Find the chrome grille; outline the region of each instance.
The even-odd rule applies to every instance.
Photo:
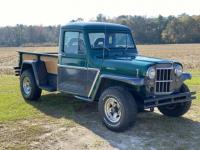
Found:
[[[158,94],[167,94],[172,92],[172,87],[171,89],[173,80],[172,74],[173,68],[157,68],[156,70],[156,74],[155,89],[155,93]]]

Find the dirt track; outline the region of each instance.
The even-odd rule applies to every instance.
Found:
[[[87,112],[80,111],[73,121],[77,122],[67,129],[64,125],[52,126],[47,127],[52,129],[52,131],[41,136],[40,139],[41,139],[39,143],[33,143],[33,148],[44,149],[46,148],[54,150],[56,149],[83,150],[88,149],[92,150],[97,149],[115,149],[126,150],[130,149],[141,150],[147,149],[151,150],[162,149],[198,149],[198,145],[200,140],[199,132],[200,134],[200,123],[185,118],[181,118],[177,120],[167,118],[157,113],[152,113],[148,112],[139,114],[137,122],[134,127],[131,128],[125,132],[121,133],[117,133],[110,131],[103,126],[99,118],[97,113],[90,105]],[[187,141],[185,136],[189,136],[191,139]],[[92,114],[88,111],[92,109]],[[180,126],[183,124],[184,122],[184,126]]]
[[[116,133],[109,130],[103,126],[98,116],[96,104],[86,104],[84,107],[77,111],[75,115],[71,116],[63,114],[58,114],[55,112],[51,112],[40,109],[47,117],[40,119],[19,121],[12,124],[1,126],[0,130],[4,131],[7,135],[1,143],[6,144],[10,143],[15,144],[19,143],[22,146],[15,149],[42,149],[59,150],[57,149],[66,150],[87,150],[85,149],[94,150],[101,149],[105,150],[110,149],[114,149],[127,150],[131,149],[140,150],[148,149],[152,150],[169,149],[191,149],[198,150],[200,143],[200,124],[198,119],[200,118],[199,114],[193,115],[191,110],[184,118],[171,118],[165,117],[158,113],[145,112],[139,114],[135,126],[122,133]],[[31,128],[34,129],[32,134],[24,131],[27,128],[29,132]],[[192,117],[190,115],[197,119],[197,121],[191,120],[186,118]],[[27,134],[25,138],[23,133]],[[39,126],[39,129],[35,128]],[[9,135],[13,134],[13,136]]]

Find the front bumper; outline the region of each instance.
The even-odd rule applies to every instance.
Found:
[[[155,107],[160,106],[171,104],[179,103],[184,102],[191,101],[196,98],[195,94],[197,93],[195,92],[186,92],[184,93],[179,93],[163,96],[156,97],[144,100],[144,106],[145,110],[147,108],[151,108]]]

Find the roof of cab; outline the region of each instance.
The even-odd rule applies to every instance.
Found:
[[[101,22],[76,22],[74,23],[70,23],[66,25],[62,26],[62,29],[71,29],[86,30],[104,30],[106,29],[109,30],[107,29],[112,30],[131,30],[128,27],[123,25],[111,23]]]

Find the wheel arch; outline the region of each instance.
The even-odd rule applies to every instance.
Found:
[[[20,73],[20,77],[23,72],[24,71],[28,69],[31,69],[33,71],[34,77],[38,86],[39,86],[39,77],[37,72],[36,65],[37,61],[24,61],[22,64]]]
[[[112,86],[120,86],[125,88],[129,90],[134,97],[135,97],[135,94],[139,92],[136,90],[139,88],[137,87],[144,85],[144,79],[136,78],[132,78],[117,76],[105,75],[101,75],[95,92],[94,91],[93,99],[94,101],[98,101],[99,98],[102,92],[106,89]]]

